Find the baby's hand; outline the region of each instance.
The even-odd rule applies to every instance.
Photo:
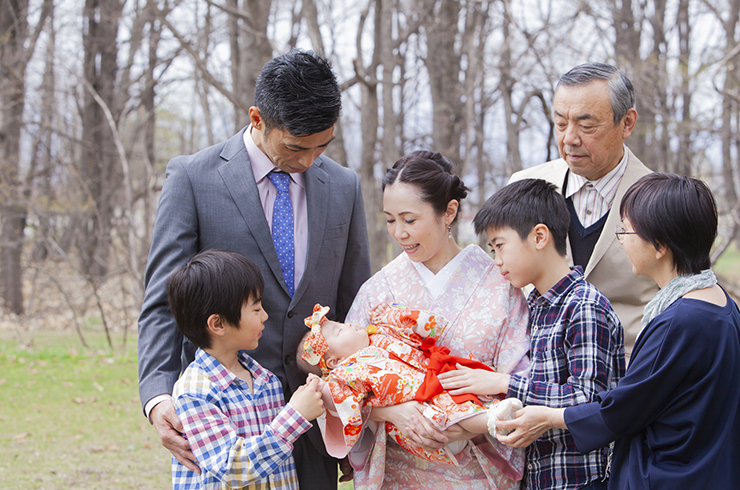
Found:
[[[288,403],[306,419],[310,421],[315,419],[324,412],[324,405],[321,396],[321,394],[318,390],[318,378],[313,378],[304,385],[300,386],[293,394]]]

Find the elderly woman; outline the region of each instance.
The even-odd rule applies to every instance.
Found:
[[[683,176],[655,173],[641,178],[625,194],[620,207],[622,224],[615,232],[630,259],[634,273],[652,278],[660,288],[659,294],[646,306],[642,330],[637,339],[626,375],[612,391],[600,393],[598,402],[563,409],[529,406],[518,412],[516,420],[498,423],[498,428],[515,431],[498,439],[513,446],[527,446],[550,428],[569,429],[580,451],[587,452],[615,441],[609,489],[737,489],[740,476],[740,314],[736,304],[718,285],[710,266],[710,250],[717,233],[717,210],[711,192],[703,182]]]
[[[527,307],[522,294],[504,279],[490,257],[478,246],[459,247],[449,230],[459,214],[460,202],[467,196],[467,189],[461,180],[451,172],[452,163],[438,153],[418,151],[400,159],[386,174],[383,181],[383,208],[389,233],[404,251],[362,286],[345,320],[367,326],[369,310],[381,303],[399,303],[410,308],[425,309],[442,315],[450,322],[436,342],[450,349],[452,355],[467,357],[471,354],[480,361],[503,373],[518,372],[528,367]],[[355,488],[502,489],[517,488],[523,467],[523,453],[504,446],[487,434],[474,437],[459,428],[439,433],[429,426],[421,415],[424,408],[419,402],[408,402],[397,406],[373,409],[363,437],[350,454],[355,469]],[[458,466],[431,462],[413,455],[386,434],[383,422],[392,422],[405,436],[430,447],[441,447],[441,442],[463,441]]]

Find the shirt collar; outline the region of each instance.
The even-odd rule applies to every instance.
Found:
[[[280,171],[272,162],[266,154],[260,150],[254,142],[251,136],[252,125],[249,125],[243,134],[243,138],[247,153],[251,163],[252,169],[256,184],[265,178],[271,171]],[[292,181],[301,187],[305,187],[305,181],[303,173],[289,173]]]
[[[628,148],[623,144],[624,152],[623,157],[615,168],[598,180],[590,181],[584,177],[569,171],[566,195],[564,196],[567,198],[571,197],[583,188],[589,181],[604,199],[611,206],[620,182],[626,170],[628,159]]]
[[[204,370],[206,374],[219,389],[223,391],[235,381],[240,384],[243,381],[226,368],[214,357],[201,349],[197,349],[195,357],[195,363]],[[252,374],[254,386],[265,383],[269,380],[269,374],[255,361],[243,351],[238,352],[239,359],[243,366]]]
[[[540,294],[535,287],[528,297],[528,302],[530,309],[539,303],[546,303],[551,305],[556,304],[561,297],[567,293],[576,282],[584,279],[583,270],[581,266],[570,267],[570,272],[559,281],[543,295]]]

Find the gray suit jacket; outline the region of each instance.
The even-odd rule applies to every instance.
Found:
[[[654,297],[658,290],[657,285],[652,279],[633,275],[630,260],[614,234],[616,226],[620,223],[619,205],[627,189],[641,177],[651,172],[628,148],[627,168],[618,188],[614,202],[609,212],[603,231],[596,244],[590,259],[584,271],[586,279],[593,284],[608,298],[624,327],[625,348],[628,357],[640,330],[644,306]],[[511,182],[527,178],[538,178],[546,180],[561,188],[568,168],[567,163],[561,158],[523,170],[512,175]],[[569,242],[567,256],[571,267],[573,263]]]
[[[198,252],[207,249],[225,249],[241,253],[255,262],[264,275],[265,287],[262,304],[269,316],[258,348],[248,353],[281,380],[287,400],[307,376],[296,367],[295,354],[298,342],[306,331],[304,317],[309,316],[315,303],[331,307],[330,318],[342,321],[359,288],[370,275],[368,240],[359,178],[356,173],[322,155],[305,173],[308,225],[307,261],[304,274],[292,298],[288,295],[243,140],[245,128],[227,141],[193,155],[176,157],[169,162],[156,216],[145,279],[146,289],[139,321],[139,388],[142,405],[158,394],[171,394],[175,381],[193,358],[194,350],[177,328],[167,303],[166,282],[171,272]],[[317,431],[312,431],[317,446],[323,453],[323,445]]]

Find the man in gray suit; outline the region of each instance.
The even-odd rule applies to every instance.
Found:
[[[146,290],[139,321],[139,391],[145,413],[157,430],[163,445],[186,467],[199,471],[176,414],[171,397],[173,385],[195,354],[192,345],[180,334],[167,304],[166,281],[172,271],[202,249],[224,249],[238,252],[252,259],[264,274],[265,288],[262,304],[269,316],[258,348],[249,354],[281,380],[287,400],[306,379],[295,363],[296,346],[306,330],[303,320],[317,303],[330,307],[337,321],[343,321],[357,291],[370,274],[368,240],[359,177],[352,171],[321,155],[334,137],[334,128],[341,109],[341,95],[329,62],[310,52],[293,51],[269,61],[261,70],[256,86],[255,105],[249,109],[250,125],[225,142],[206,149],[194,155],[175,157],[168,165],[157,212],[146,274]],[[295,443],[294,454],[301,490],[336,488],[338,462],[327,455],[318,428],[314,427]],[[285,236],[289,236],[289,254],[284,248]],[[283,237],[273,239],[273,232],[279,229]]]
[[[657,285],[649,278],[633,275],[629,259],[615,236],[615,230],[620,223],[619,204],[627,189],[638,179],[651,171],[623,144],[634,129],[638,116],[634,106],[634,89],[629,79],[613,66],[600,63],[585,63],[574,68],[559,79],[554,98],[555,133],[561,158],[516,173],[511,177],[511,181],[527,178],[541,178],[553,183],[561,189],[568,203],[571,214],[571,224],[568,235],[568,259],[570,264],[583,266],[585,278],[599,289],[610,301],[624,327],[626,354],[630,354],[641,325],[641,320],[644,307],[657,293]]]

